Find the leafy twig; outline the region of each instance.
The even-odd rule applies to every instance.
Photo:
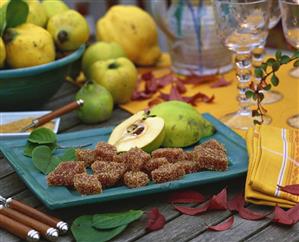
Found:
[[[249,88],[246,92],[246,98],[252,98],[257,104],[257,108],[252,110],[252,117],[260,117],[260,120],[254,120],[255,124],[262,124],[264,120],[264,116],[267,111],[263,106],[262,102],[264,98],[263,90],[267,91],[271,90],[272,86],[279,86],[279,79],[276,73],[280,68],[283,65],[293,62],[293,67],[299,67],[299,50],[296,50],[292,56],[282,55],[281,51],[276,51],[275,58],[268,58],[265,63],[264,61],[260,67],[255,68],[255,77],[260,78],[260,82],[256,85],[252,82],[250,83]],[[268,80],[270,76],[270,81]]]

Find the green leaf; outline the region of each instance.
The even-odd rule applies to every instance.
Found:
[[[93,216],[93,226],[98,229],[109,229],[118,227],[123,225],[128,224],[138,219],[143,215],[143,211],[139,210],[130,210],[126,212],[115,213],[97,214]]]
[[[29,11],[29,8],[27,3],[21,0],[11,0],[7,6],[6,17],[6,24],[7,28],[14,27],[26,22]]]
[[[267,61],[267,65],[271,66],[275,63],[275,59],[273,58],[269,58]]]
[[[278,62],[274,62],[272,66],[272,69],[275,73],[275,71],[279,70],[280,66],[280,63]]]
[[[279,60],[281,59],[282,54],[280,50],[277,50],[275,54],[276,59]]]
[[[255,77],[260,78],[264,77],[263,76],[263,69],[261,68],[255,68]]]
[[[4,32],[6,25],[6,12],[7,4],[3,5],[0,9],[0,36],[2,36]]]
[[[298,60],[294,62],[293,66],[295,67],[299,67],[299,60]]]
[[[287,64],[291,59],[289,56],[285,55],[283,55],[280,60],[280,63],[283,64]]]
[[[127,226],[127,224],[125,225],[120,226],[113,229],[102,230],[96,229],[92,227],[93,221],[93,216],[91,215],[84,215],[75,219],[73,223],[72,222],[71,230],[74,237],[77,242],[103,242],[111,240],[113,238],[122,232]]]
[[[40,171],[45,174],[47,174],[49,173],[48,168],[51,162],[52,154],[51,150],[48,146],[42,145],[41,146],[37,146],[37,147],[33,149],[32,154],[32,160],[35,167]]]
[[[267,91],[271,90],[272,85],[271,84],[267,84],[263,89]]]
[[[253,120],[253,123],[256,125],[261,125],[262,123],[262,122],[257,120]]]
[[[261,115],[260,114],[257,110],[252,110],[252,117],[256,117]]]
[[[23,153],[25,156],[32,157],[32,152],[35,147],[39,146],[39,144],[28,142],[27,142],[24,148],[24,152]],[[57,144],[55,143],[53,144],[44,144],[46,145],[51,149],[52,153],[54,152],[57,147]]]
[[[258,92],[258,97],[261,102],[264,98],[264,95],[261,91],[259,94]]]
[[[279,82],[279,80],[275,74],[273,73],[272,77],[271,78],[271,82],[273,86],[278,86]]]
[[[248,97],[248,99],[252,97],[253,97],[254,93],[252,90],[247,90],[245,93],[247,99]]]
[[[267,65],[268,67],[267,63],[263,63],[262,62],[261,67],[265,72],[267,69]]]
[[[42,127],[43,128],[39,128],[32,131],[28,138],[28,142],[29,141],[33,143],[42,144],[56,143],[57,142],[57,138],[55,133],[50,129]]]
[[[69,161],[76,160],[76,149],[74,148],[67,148],[66,150],[65,148],[64,154],[61,156],[59,158],[61,162],[64,161]]]

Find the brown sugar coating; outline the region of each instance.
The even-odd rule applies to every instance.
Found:
[[[102,192],[102,188],[101,184],[95,175],[89,175],[86,173],[82,173],[80,174],[76,174],[74,177],[74,186],[77,191],[81,194],[85,194],[85,195],[101,193]]]
[[[218,150],[218,151],[227,153],[225,148],[223,144],[219,143],[216,139],[211,139],[201,144],[194,147],[194,151],[199,150],[197,149],[207,148],[215,150],[215,151]]]
[[[116,147],[107,143],[103,142],[98,142],[96,145],[95,151],[96,155],[96,159],[99,160],[109,161],[113,161],[115,156],[117,155],[117,151]]]
[[[179,167],[183,168],[186,174],[197,172],[202,169],[199,164],[199,163],[196,162],[191,160],[181,160],[183,161],[179,161],[174,164],[181,166]]]
[[[109,187],[113,186],[120,181],[123,175],[126,171],[126,165],[123,163],[111,162],[99,161],[95,161],[91,166],[92,169],[94,173],[97,177],[99,181],[100,181],[103,187]]]
[[[73,181],[75,175],[78,174],[82,173],[86,173],[86,171],[85,166],[83,161],[65,161],[67,162],[62,162],[56,167],[54,171],[50,172],[47,177],[48,186],[49,185],[54,185],[58,186],[60,185],[69,186],[73,186],[74,182]]]
[[[148,161],[151,158],[149,154],[143,151],[142,149],[138,148],[131,148],[129,151],[118,155],[115,159],[115,161],[121,163],[125,163],[127,166],[128,170],[137,171],[142,170],[144,163]]]
[[[96,160],[96,155],[95,150],[87,149],[76,149],[75,154],[76,152],[76,159],[80,161],[84,161],[85,166],[88,167]]]
[[[152,171],[160,167],[161,166],[169,163],[167,159],[164,157],[160,157],[162,158],[153,158],[148,161],[144,163],[143,169],[146,173],[150,174],[151,172]]]
[[[156,183],[161,183],[179,179],[185,175],[185,171],[184,170],[181,166],[174,164],[165,164],[167,165],[163,165],[156,169],[151,172],[151,176],[153,181]]]
[[[125,185],[129,187],[130,188],[134,188],[144,186],[148,184],[150,180],[149,179],[147,174],[143,172],[139,171],[129,171],[124,174],[124,178],[123,178]]]
[[[185,152],[184,152],[182,148],[160,148],[152,152],[152,158],[161,158],[163,157],[167,159],[169,163],[174,163],[180,160],[186,160]]]

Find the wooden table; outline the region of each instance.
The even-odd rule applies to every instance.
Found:
[[[222,232],[215,232],[207,231],[207,225],[214,225],[220,223],[231,215],[228,211],[212,211],[199,216],[190,216],[182,215],[171,207],[173,206],[166,201],[167,193],[140,197],[98,204],[62,209],[53,211],[47,210],[31,191],[27,189],[25,185],[17,175],[6,159],[0,153],[0,194],[5,197],[12,196],[37,208],[59,217],[71,224],[74,219],[81,215],[99,213],[109,211],[125,211],[129,209],[140,209],[147,211],[156,206],[166,218],[167,223],[163,229],[159,231],[148,233],[144,229],[146,222],[145,216],[141,219],[129,225],[125,231],[112,241],[164,241],[162,242],[173,241],[177,242],[182,241],[226,241],[230,242],[237,241],[289,241],[299,241],[299,223],[290,228],[271,223],[270,219],[266,219],[259,221],[250,221],[242,219],[236,214],[233,227],[229,230]],[[130,114],[120,109],[115,109],[111,119],[104,123],[96,125],[83,125],[77,118],[74,112],[63,116],[61,121],[59,133],[64,133],[73,131],[114,125],[118,123],[122,120],[130,116]],[[243,191],[244,188],[245,176],[236,179],[225,181],[215,184],[209,184],[192,188],[198,190],[208,196],[219,192],[223,187],[227,186],[229,198]],[[54,97],[40,109],[54,109],[72,101],[78,88],[66,82]],[[0,229],[0,242],[5,242],[20,241],[18,238]],[[272,208],[250,205],[250,208],[259,211],[270,211]],[[74,241],[70,231],[67,235],[60,237],[59,241]]]

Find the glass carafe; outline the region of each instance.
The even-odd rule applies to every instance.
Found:
[[[152,13],[158,25],[167,37],[168,49],[171,59],[174,72],[185,75],[195,74],[200,76],[209,75],[226,72],[232,68],[232,57],[230,52],[222,45],[216,32],[216,25],[211,0],[173,0],[168,10],[166,6],[166,1],[160,0],[151,0],[152,9]]]

